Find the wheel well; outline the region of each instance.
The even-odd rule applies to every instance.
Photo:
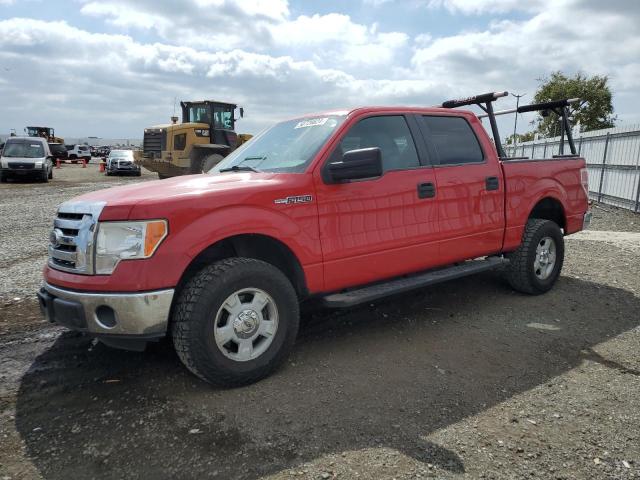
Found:
[[[566,220],[563,205],[556,199],[548,197],[538,202],[530,213],[529,218],[536,218],[554,221],[560,228],[565,229],[566,227]]]
[[[241,257],[252,258],[264,261],[273,265],[284,273],[291,282],[299,297],[305,297],[308,293],[302,267],[294,253],[283,243],[275,238],[259,234],[243,234],[224,239],[208,247],[195,257],[184,272],[177,287],[178,291],[191,277],[205,266],[222,259],[232,257]]]

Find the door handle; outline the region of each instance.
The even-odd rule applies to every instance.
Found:
[[[417,192],[419,198],[431,198],[435,197],[436,193],[436,189],[434,183],[430,182],[425,182],[417,184]]]
[[[499,178],[496,176],[489,176],[491,177],[486,177],[486,190],[490,191],[493,190],[499,190]]]

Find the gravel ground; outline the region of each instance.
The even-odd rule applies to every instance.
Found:
[[[617,479],[640,478],[640,252],[635,232],[639,232],[640,216],[606,206],[594,209],[593,232],[568,238],[564,274],[552,291],[538,298],[517,294],[507,287],[498,272],[485,273],[355,309],[340,311],[306,309],[298,345],[284,369],[256,385],[232,390],[213,389],[186,372],[167,345],[157,345],[143,353],[114,351],[83,337],[43,323],[32,299],[44,258],[44,248],[35,258],[21,243],[44,244],[56,203],[80,192],[137,179],[98,179],[88,170],[64,184],[62,171],[57,188],[32,184],[1,186],[2,212],[10,223],[3,226],[0,241],[22,248],[1,283],[0,330],[0,478],[107,478],[334,479],[494,478]],[[33,200],[46,214],[38,215],[37,226],[21,227],[20,218],[36,216],[23,207]],[[20,208],[23,216],[10,214]]]

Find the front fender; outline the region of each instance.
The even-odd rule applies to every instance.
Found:
[[[193,258],[210,246],[223,239],[242,234],[259,234],[271,237],[284,243],[295,255],[303,266],[321,262],[321,253],[317,222],[317,213],[314,206],[307,207],[298,205],[283,208],[282,212],[258,206],[229,206],[214,210],[191,223],[188,227],[178,233],[172,240],[190,246],[186,251],[187,255]]]

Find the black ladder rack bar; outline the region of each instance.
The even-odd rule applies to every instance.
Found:
[[[522,113],[536,111],[541,111],[543,116],[547,116],[551,111],[560,117],[561,122],[559,154],[564,156],[564,146],[565,134],[572,156],[577,154],[569,120],[569,106],[574,103],[580,102],[581,98],[572,98],[526,105],[521,106],[517,108],[500,111],[478,115],[480,119],[488,117],[492,125],[495,121],[495,116],[514,113]]]
[[[499,98],[507,96],[509,92],[503,91],[501,92],[491,92],[461,99],[447,100],[440,105],[441,108],[454,108],[471,105],[476,105],[485,111],[490,120],[490,124],[497,153],[500,158],[505,158],[506,155],[503,149],[492,105],[492,103]]]

